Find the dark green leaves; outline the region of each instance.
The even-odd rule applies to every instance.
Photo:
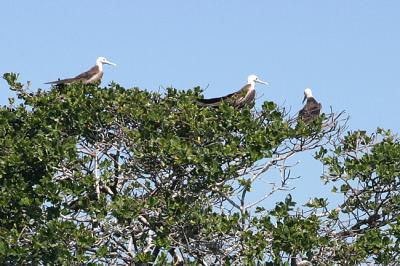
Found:
[[[11,90],[20,91],[23,87],[22,83],[21,83],[17,81],[18,79],[19,74],[11,73],[6,73],[3,75],[3,79],[5,79],[10,87]]]
[[[137,88],[126,89],[113,82],[107,87],[78,84],[27,93],[24,85],[18,82],[16,74],[8,73],[3,76],[21,101],[20,106],[0,107],[0,263],[17,265],[32,264],[83,264],[87,265],[149,263],[162,265],[183,260],[186,265],[200,263],[250,265],[269,262],[287,265],[296,257],[318,264],[356,264],[372,259],[385,265],[394,257],[399,234],[399,140],[386,131],[380,129],[374,137],[362,131],[350,133],[342,140],[336,121],[330,126],[324,114],[311,124],[298,123],[273,102],[265,102],[258,113],[248,106],[239,110],[224,102],[217,108],[205,108],[197,105],[196,100],[201,94],[200,87],[185,91],[169,88],[163,93],[143,91]],[[339,206],[331,206],[326,198],[317,198],[299,206],[288,192],[291,166],[286,162],[306,150],[318,150],[314,156],[325,164],[324,180],[334,183],[333,191],[345,198]],[[283,201],[264,204],[263,200],[279,193],[285,197]],[[282,183],[276,183],[263,173],[273,169]]]

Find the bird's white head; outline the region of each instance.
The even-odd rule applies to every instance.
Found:
[[[103,64],[106,64],[116,66],[116,64],[108,61],[105,57],[98,57],[96,61],[96,66],[97,64],[100,68]]]
[[[304,104],[304,102],[307,98],[311,98],[313,97],[312,92],[310,88],[306,88],[304,91],[304,95],[303,102]]]
[[[254,86],[255,84],[255,82],[263,84],[268,85],[268,83],[259,79],[258,76],[257,76],[253,74],[251,75],[249,75],[248,78],[248,84],[250,84]]]

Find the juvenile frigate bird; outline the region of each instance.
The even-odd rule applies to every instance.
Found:
[[[255,94],[255,83],[261,83],[267,85],[269,84],[261,80],[255,75],[248,76],[248,83],[238,91],[227,95],[226,96],[207,99],[198,99],[198,103],[202,106],[217,106],[223,101],[227,102],[236,108],[243,108],[246,104],[250,104],[254,102]]]
[[[298,116],[298,120],[302,120],[305,124],[309,124],[313,121],[320,115],[320,111],[322,107],[321,104],[316,101],[312,94],[312,92],[310,88],[306,88],[304,92],[303,104],[305,100],[307,102],[306,103],[304,107],[300,110]]]
[[[106,58],[102,57],[98,57],[96,61],[96,65],[87,71],[82,73],[75,77],[54,81],[48,82],[44,84],[52,84],[56,85],[69,84],[76,82],[81,82],[84,84],[99,82],[100,82],[103,75],[103,64],[107,64],[115,66],[117,65],[108,61]]]

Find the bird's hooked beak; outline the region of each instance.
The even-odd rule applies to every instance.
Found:
[[[307,97],[305,94],[304,97],[302,101],[303,105],[305,101],[306,101]]]
[[[114,66],[116,66],[116,64],[108,61],[106,60],[102,63]]]
[[[268,83],[259,79],[256,79],[255,82],[260,83],[266,85],[270,85]]]

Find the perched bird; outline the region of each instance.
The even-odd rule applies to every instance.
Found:
[[[307,99],[307,101],[305,105],[299,112],[298,116],[298,120],[302,120],[305,124],[309,124],[317,118],[320,114],[321,108],[322,108],[321,104],[316,101],[312,94],[312,92],[310,88],[306,88],[304,92],[303,104]]]
[[[82,73],[77,76],[73,78],[69,78],[45,83],[46,84],[62,85],[66,84],[70,84],[76,82],[81,82],[84,84],[99,82],[100,82],[103,75],[103,64],[106,64],[116,66],[114,63],[107,61],[107,59],[103,57],[98,57],[96,61],[96,65],[87,71]]]
[[[202,106],[217,106],[223,101],[227,102],[236,108],[241,108],[248,104],[254,103],[255,93],[255,83],[261,83],[267,85],[269,84],[261,80],[255,75],[248,76],[248,83],[238,91],[227,95],[222,97],[213,98],[207,99],[198,99],[198,104]]]

